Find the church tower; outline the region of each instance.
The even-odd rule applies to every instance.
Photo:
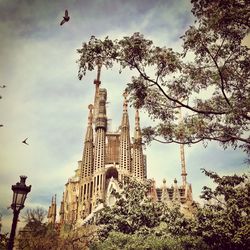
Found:
[[[130,134],[130,130],[128,112],[127,107],[128,105],[127,94],[126,92],[123,94],[124,98],[123,109],[122,122],[120,128],[121,128],[120,139],[120,150],[119,165],[121,172],[122,178],[123,176],[124,175],[130,175],[131,171],[131,151]]]
[[[88,121],[83,148],[82,160],[78,162],[78,167],[73,177],[69,178],[65,186],[65,190],[61,204],[60,211],[60,224],[81,225],[85,223],[90,223],[94,216],[104,205],[114,205],[115,199],[112,190],[121,191],[124,177],[129,176],[141,181],[147,180],[147,168],[146,155],[143,154],[142,134],[140,124],[139,110],[136,108],[135,116],[134,136],[131,143],[130,127],[128,109],[128,93],[124,93],[123,107],[120,127],[115,131],[111,131],[107,124],[108,119],[106,110],[107,94],[107,90],[100,87],[101,83],[100,79],[101,69],[101,63],[97,71],[97,77],[94,81],[95,87],[95,91],[93,103],[88,106]],[[184,156],[184,148],[181,148],[182,176],[182,185],[177,186],[177,180],[172,187],[168,188],[165,180],[161,189],[156,188],[155,182],[151,189],[151,194],[155,202],[162,201],[166,204],[170,204],[174,200],[183,204],[188,200],[192,201],[192,192],[191,185],[186,183],[186,172]],[[55,209],[53,204],[49,211],[50,216],[49,221],[55,221],[54,217]],[[53,198],[52,204],[56,203]]]
[[[140,179],[146,179],[146,175],[143,151],[142,148],[142,137],[140,125],[140,120],[139,113],[138,109],[136,109],[135,120],[135,127],[134,136],[133,149],[132,168],[132,175],[137,178]]]
[[[106,89],[99,89],[97,107],[95,107],[98,111],[95,122],[95,136],[94,159],[94,185],[93,189],[94,195],[94,203],[96,203],[98,199],[103,199],[104,197],[104,181],[106,150],[106,136],[107,126],[106,107],[107,93]]]
[[[48,218],[48,222],[50,225],[51,223],[53,227],[54,226],[56,222],[56,211],[57,213],[56,208],[57,208],[56,201],[56,195],[54,196],[52,196],[51,205],[50,204],[47,217]]]
[[[86,133],[85,138],[83,154],[81,166],[80,177],[80,184],[79,205],[79,211],[80,217],[84,216],[85,212],[89,212],[91,209],[91,201],[93,190],[93,184],[92,180],[93,170],[94,157],[93,148],[94,147],[93,140],[93,129],[92,125],[93,119],[93,115],[92,111],[94,106],[90,104],[88,107],[89,109],[88,124]]]

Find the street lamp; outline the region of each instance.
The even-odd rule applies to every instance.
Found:
[[[30,192],[31,188],[31,184],[30,186],[26,186],[25,181],[27,177],[25,176],[20,176],[20,182],[17,182],[16,185],[12,185],[13,194],[13,198],[12,202],[11,207],[13,210],[13,218],[11,232],[8,246],[8,250],[12,250],[13,249],[15,233],[18,219],[19,214],[21,209],[24,208],[24,204],[27,194]]]

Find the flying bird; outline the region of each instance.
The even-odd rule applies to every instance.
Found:
[[[5,88],[6,86],[7,85],[2,85],[1,87],[0,85],[1,88]]]
[[[26,142],[28,138],[27,138],[21,142],[27,145],[30,145]]]
[[[64,16],[62,21],[61,21],[60,25],[63,25],[64,23],[69,21],[70,17],[68,14],[68,10],[65,10],[65,16]]]

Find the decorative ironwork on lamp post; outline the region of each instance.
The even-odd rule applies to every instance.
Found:
[[[24,203],[28,193],[29,193],[31,189],[31,184],[30,186],[26,186],[25,181],[27,177],[25,176],[20,176],[20,182],[17,182],[16,185],[12,185],[13,194],[13,198],[12,202],[11,207],[13,210],[13,219],[12,223],[11,232],[8,245],[8,250],[12,250],[14,245],[14,241],[17,223],[19,214],[21,209],[24,208]]]

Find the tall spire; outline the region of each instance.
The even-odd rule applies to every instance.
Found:
[[[130,132],[129,119],[127,110],[128,102],[127,97],[128,95],[126,91],[125,91],[123,95],[124,99],[123,106],[123,111],[121,127],[120,146],[120,155],[119,162],[120,168],[126,170],[130,172],[131,170],[131,151],[130,136]]]
[[[123,112],[126,113],[127,113],[128,100],[127,99],[128,94],[127,91],[124,91],[123,95],[124,99],[123,106]]]
[[[93,173],[93,127],[92,129],[93,116],[92,109],[93,111],[93,106],[91,103],[88,107],[89,111],[88,121],[88,125],[85,138],[83,154],[82,160],[81,171],[81,179],[85,178],[89,176]]]
[[[56,221],[56,195],[54,196],[52,196],[51,205],[49,206],[48,217],[47,215],[48,219],[48,223],[52,223],[50,224],[54,225]]]
[[[64,222],[64,193],[63,191],[62,199],[60,207],[59,216],[60,214],[60,223],[63,224]]]
[[[181,141],[180,148],[181,165],[181,169],[182,183],[183,186],[186,186],[186,178],[187,174],[186,169],[185,157],[184,146],[183,141],[184,143],[183,136],[183,129],[184,131],[183,125],[184,127],[183,123],[183,119],[182,116],[181,107],[179,110],[179,121],[181,128],[181,132],[180,143]]]
[[[141,135],[140,122],[139,111],[140,110],[136,109],[135,122],[135,138],[142,140],[141,139]]]
[[[98,108],[98,112],[96,117],[95,126],[96,133],[95,142],[95,149],[94,156],[95,154],[94,163],[94,171],[100,168],[104,168],[105,160],[105,142],[107,126],[106,107],[107,92],[106,89],[99,89]]]
[[[144,163],[144,159],[142,147],[142,137],[141,133],[140,124],[139,110],[137,109],[136,108],[135,121],[135,125],[134,138],[133,149],[132,168],[133,175],[138,178],[142,179],[146,178],[145,168]]]
[[[56,200],[56,193],[54,197],[53,210],[53,215],[52,213],[53,219],[54,224],[56,220],[56,211],[57,207]]]
[[[94,105],[94,123],[98,113],[98,109],[99,103],[98,105],[99,100],[98,102],[99,96],[99,89],[100,89],[99,87],[101,83],[100,78],[102,64],[100,63],[98,63],[97,66],[97,77],[94,81],[95,86],[95,90]]]
[[[88,123],[89,126],[92,126],[93,118],[92,109],[93,111],[93,106],[91,103],[88,107],[89,110]]]

